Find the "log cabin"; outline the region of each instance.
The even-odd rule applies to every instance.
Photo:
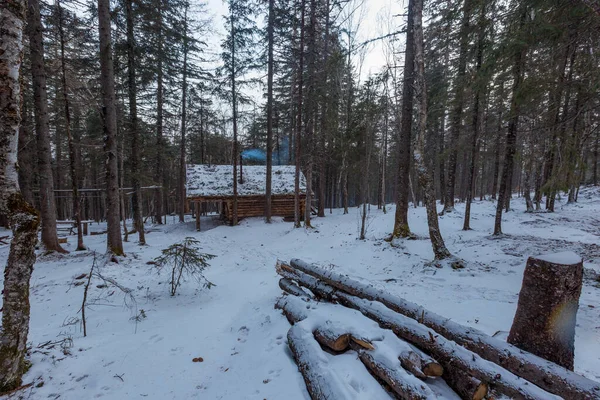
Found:
[[[188,202],[195,204],[196,211],[200,210],[203,203],[214,203],[218,204],[222,216],[231,223],[233,218],[233,165],[222,165],[188,164],[186,172],[186,197]],[[238,168],[237,184],[238,200],[238,218],[264,216],[265,210],[266,167],[264,165],[256,166],[245,165]],[[295,166],[290,165],[272,166],[272,216],[280,216],[286,218],[294,218]],[[306,190],[306,179],[300,172],[300,198],[301,216],[303,216],[305,206]],[[196,223],[196,229],[200,230],[198,217]]]

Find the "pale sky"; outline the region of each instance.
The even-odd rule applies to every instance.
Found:
[[[405,13],[405,0],[353,0],[345,6],[342,17],[348,21],[344,25],[351,24],[353,30],[357,30],[355,42],[358,44],[399,30],[405,23],[406,17],[397,15]],[[361,82],[371,74],[378,73],[388,62],[392,62],[389,47],[389,40],[379,40],[362,47],[363,51],[357,51],[354,57],[354,66],[360,69]],[[217,54],[221,51],[220,44],[226,33],[223,23],[223,15],[227,13],[227,4],[222,0],[207,0],[207,9],[214,19],[212,24],[214,32],[204,39],[208,44],[209,53]],[[396,49],[403,48],[404,34],[396,35]],[[346,18],[351,13],[353,18]]]

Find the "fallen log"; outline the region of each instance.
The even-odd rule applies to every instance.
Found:
[[[352,398],[351,394],[340,380],[334,375],[328,367],[325,356],[320,346],[316,341],[310,332],[295,324],[288,332],[287,338],[289,347],[293,355],[299,370],[303,376],[306,386],[312,400],[344,399],[348,399]]]
[[[390,363],[384,358],[377,358],[375,353],[368,351],[358,349],[359,358],[372,374],[376,376],[387,384],[401,399],[427,400],[431,400],[439,398],[423,382],[417,379],[402,368],[398,368]]]
[[[370,350],[374,349],[370,339],[366,338],[357,330],[353,330],[347,327],[342,323],[330,320],[322,320],[322,319],[313,323],[311,327],[316,340],[322,345],[336,352],[341,352],[348,349],[351,341],[359,347]],[[275,308],[281,309],[288,320],[293,325],[308,318],[310,310],[316,310],[319,305],[304,298],[300,298],[292,296],[287,296],[282,298],[276,303]],[[376,333],[370,337],[377,337]],[[349,332],[354,331],[354,336]],[[370,324],[374,321],[368,321]]]
[[[352,327],[343,322],[337,321],[333,318],[324,320],[320,315],[311,326],[318,342],[332,350],[343,351],[350,347],[354,349],[376,350],[390,354],[396,354],[401,366],[420,378],[441,376],[443,371],[442,366],[432,358],[418,349],[392,335],[389,335],[373,321],[365,317],[357,311],[332,304],[322,304],[304,300],[297,297],[287,296],[280,299],[274,307],[281,309],[290,323],[294,324],[308,318],[311,311],[319,313],[319,308],[325,308],[328,315],[340,314],[343,319],[353,318],[361,328]]]
[[[310,264],[298,259],[293,259],[290,264],[280,268],[282,271],[291,270],[300,271],[329,285],[320,295],[331,298],[336,289],[361,298],[382,303],[390,309],[420,322],[447,338],[461,345],[485,359],[494,363],[550,392],[568,399],[578,399],[585,400],[600,399],[600,383],[588,379],[554,363],[520,349],[515,346],[488,335],[474,328],[466,327],[427,310],[416,304],[386,292],[372,283],[357,280],[329,269],[325,269],[314,264]]]
[[[352,347],[359,354],[359,358],[371,373],[387,383],[392,390],[402,399],[413,400],[432,400],[437,398],[433,391],[424,383],[400,367],[399,363],[391,363],[393,353],[388,346],[377,351],[373,351],[360,345],[359,341],[352,341]],[[289,321],[294,321],[296,327],[314,332],[314,338],[321,344],[333,350],[340,351],[346,350],[349,346],[350,333],[339,334],[345,330],[333,328],[338,325],[334,323],[327,327],[323,327],[323,323],[317,315],[314,321],[309,319],[310,310],[317,310],[319,306],[307,308],[303,305],[304,301],[298,297],[288,296],[279,300],[276,307],[282,309]],[[323,306],[336,307],[341,311],[342,307],[328,304]],[[336,341],[344,340],[343,345],[337,346]],[[356,313],[355,310],[346,309],[343,311]],[[364,318],[361,314],[357,313],[360,318]],[[355,336],[365,336],[359,334]]]
[[[488,395],[489,389],[487,384],[469,375],[460,369],[456,368],[449,368],[444,371],[443,378],[460,396],[462,399],[469,400],[482,400]]]
[[[295,296],[308,298],[309,297],[307,293],[302,290],[299,286],[294,283],[289,279],[285,278],[283,278],[279,280],[279,287],[286,292]]]
[[[378,302],[370,301],[338,291],[332,296],[342,304],[356,309],[372,320],[376,321],[384,328],[390,329],[399,337],[415,345],[432,356],[441,364],[444,369],[455,368],[460,369],[469,375],[495,387],[497,391],[512,398],[534,400],[542,399],[547,400],[560,398],[519,377],[500,366],[484,359],[475,353],[440,335],[438,333],[413,319],[397,313]],[[296,281],[318,295],[323,286],[328,286],[322,283],[317,287],[310,285],[311,277],[297,270]],[[330,287],[325,289],[328,296],[334,289]]]

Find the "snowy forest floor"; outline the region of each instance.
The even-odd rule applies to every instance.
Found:
[[[91,251],[57,255],[39,255],[31,282],[31,367],[23,382],[34,384],[8,398],[39,399],[189,399],[308,399],[306,389],[285,342],[289,323],[273,306],[281,293],[274,267],[277,259],[299,258],[313,262],[337,265],[341,271],[378,282],[396,294],[465,325],[475,326],[488,334],[505,337],[514,316],[526,258],[531,255],[570,250],[583,256],[586,275],[577,319],[575,371],[600,381],[600,282],[596,280],[600,271],[600,188],[584,188],[577,204],[557,203],[557,213],[524,213],[524,199],[513,198],[513,212],[505,213],[502,238],[491,238],[495,208],[494,201],[473,202],[472,231],[462,232],[464,204],[457,205],[456,212],[439,218],[448,249],[469,263],[465,270],[425,266],[434,257],[428,240],[425,209],[410,208],[410,226],[419,239],[400,242],[394,247],[383,240],[393,228],[394,206],[389,206],[387,215],[371,205],[366,241],[359,241],[359,210],[353,207],[347,216],[338,208],[324,218],[314,218],[314,230],[297,229],[278,218],[269,226],[260,218],[243,220],[238,227],[222,226],[202,220],[204,231],[196,233],[193,220],[181,225],[169,217],[167,226],[147,226],[147,246],[137,245],[133,234],[125,245],[126,257],[104,266],[100,272],[132,290],[136,303],[125,305],[123,294],[113,286],[103,287],[94,279],[88,295],[87,337],[82,336],[80,311],[84,288],[75,277],[89,272],[94,252],[104,253],[106,235],[84,237]],[[200,290],[194,282],[186,282],[175,297],[169,296],[167,273],[159,275],[153,265],[147,264],[166,247],[191,235],[202,243],[202,251],[216,255],[205,275],[216,287]],[[373,398],[368,389],[355,385],[357,399]],[[5,263],[9,246],[0,246],[0,260]],[[342,370],[345,379],[352,384],[353,371]],[[73,250],[76,238],[70,235],[68,249]],[[94,224],[91,231],[104,228]],[[200,356],[203,362],[191,361]]]

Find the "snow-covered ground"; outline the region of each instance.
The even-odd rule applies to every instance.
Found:
[[[32,365],[23,382],[34,384],[10,398],[39,399],[285,399],[305,399],[309,398],[286,344],[288,322],[273,306],[281,293],[274,267],[277,259],[301,258],[307,261],[337,265],[342,271],[386,285],[389,290],[460,323],[473,326],[489,334],[505,336],[512,322],[527,256],[570,250],[582,255],[586,268],[600,272],[600,188],[585,188],[574,206],[560,202],[555,213],[525,214],[522,198],[512,200],[515,210],[505,215],[503,229],[506,235],[499,239],[491,237],[495,203],[488,201],[473,203],[472,232],[461,231],[464,205],[458,204],[456,212],[439,218],[448,249],[469,263],[464,270],[440,269],[424,265],[434,257],[428,239],[408,240],[394,247],[383,240],[392,229],[394,208],[389,206],[387,215],[372,205],[369,217],[367,241],[358,241],[359,213],[355,207],[347,216],[339,210],[313,221],[315,230],[294,229],[292,224],[278,220],[269,226],[259,218],[244,220],[236,227],[210,225],[208,220],[202,222],[204,231],[195,233],[193,221],[180,225],[170,218],[166,226],[148,226],[147,247],[131,241],[125,245],[127,256],[102,268],[101,273],[133,291],[136,303],[125,305],[122,293],[114,287],[98,288],[100,281],[92,281],[86,312],[88,336],[83,338],[80,311],[84,287],[74,278],[89,271],[93,258],[92,251],[105,252],[105,235],[84,237],[91,252],[39,256],[32,279],[30,340]],[[175,297],[169,296],[167,274],[161,275],[149,263],[162,249],[191,235],[202,243],[202,251],[216,255],[205,275],[217,286],[200,291],[193,282],[186,282]],[[581,298],[577,322],[575,371],[600,381],[600,284],[588,270]],[[410,209],[411,230],[424,239],[428,233],[424,208]],[[357,398],[373,399],[370,388],[355,387]],[[0,260],[4,265],[9,246],[1,246]],[[73,250],[75,237],[70,236],[68,248]],[[344,371],[351,382],[353,371]],[[93,225],[91,230],[102,230],[102,226]]]

